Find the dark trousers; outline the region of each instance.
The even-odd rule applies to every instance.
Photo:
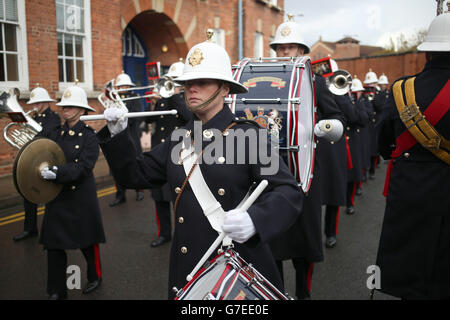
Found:
[[[295,278],[296,290],[295,294],[298,300],[306,299],[310,299],[311,286],[311,282],[313,270],[313,266],[314,264],[307,261],[303,258],[293,258],[292,260],[296,273],[296,280]],[[277,259],[276,263],[282,279],[283,281],[283,285],[284,287],[283,265],[282,266],[283,261]]]
[[[47,250],[48,264],[48,272],[47,293],[52,294],[56,293],[62,296],[66,296],[67,294],[66,276],[67,264],[67,255],[65,251],[61,249],[53,249]],[[87,276],[88,282],[92,282],[102,277],[99,249],[98,243],[94,245],[81,250],[87,263]]]
[[[171,217],[170,202],[162,201],[155,201],[155,210],[156,218],[158,226],[158,230],[157,237],[161,236],[167,239],[171,239],[172,230],[171,225]]]
[[[379,156],[372,156],[371,159],[369,171],[370,176],[371,175],[375,175],[376,168],[378,164],[379,160]]]
[[[348,182],[347,185],[347,207],[355,206],[354,205],[354,201],[356,190],[359,184],[360,183],[354,182]]]
[[[24,200],[24,204],[23,202],[25,214],[24,227],[24,231],[27,231],[32,233],[36,233],[38,232],[37,223],[37,204],[35,204],[25,199]]]
[[[326,237],[335,237],[337,234],[339,214],[340,212],[340,207],[338,206],[328,205],[326,206],[325,221],[325,233]]]
[[[116,183],[116,190],[117,188],[116,195],[116,199],[126,199],[126,188],[125,188],[121,186]],[[136,189],[136,192],[140,192],[142,190]]]

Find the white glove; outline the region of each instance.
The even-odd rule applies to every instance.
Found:
[[[112,137],[123,131],[127,126],[128,118],[124,117],[127,112],[128,114],[128,111],[126,107],[122,107],[118,108],[115,107],[105,108],[104,115],[107,122],[107,125]]]
[[[235,241],[239,243],[244,243],[256,233],[255,227],[247,211],[242,212],[240,209],[235,209],[227,212],[226,213],[222,229],[226,234],[230,238]]]
[[[314,130],[314,134],[319,137],[323,137],[329,141],[338,141],[341,137],[343,133],[343,127],[342,122],[336,119],[328,119],[326,120],[321,120],[315,125]]]
[[[56,178],[57,167],[55,165],[51,171],[49,167],[45,167],[45,168],[41,170],[41,176],[42,176],[44,180],[55,180]]]

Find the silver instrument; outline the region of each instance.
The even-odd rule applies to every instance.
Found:
[[[7,92],[5,91],[0,94],[0,117],[7,115],[13,121],[4,127],[3,132],[4,139],[12,146],[19,149],[34,138],[36,134],[42,131],[42,126],[37,123],[29,114],[38,109],[34,109],[28,112],[24,111],[18,102],[18,89],[12,89]]]
[[[116,89],[116,92],[120,93],[125,92],[136,90],[149,89],[154,89],[155,91],[151,94],[143,96],[139,96],[126,98],[121,99],[124,101],[135,99],[150,97],[158,95],[164,98],[169,98],[174,94],[175,90],[175,83],[172,78],[167,76],[163,76],[158,80],[156,84],[146,86],[138,87],[133,87],[126,89]]]
[[[350,90],[352,82],[352,78],[350,73],[345,70],[338,70],[333,73],[333,75],[328,78],[327,79],[327,86],[328,88],[333,94],[338,95],[343,95],[347,94]]]

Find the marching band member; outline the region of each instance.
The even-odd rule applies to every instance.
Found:
[[[365,86],[369,89],[371,93],[366,96],[366,102],[372,114],[370,116],[369,124],[365,130],[368,134],[368,144],[369,150],[367,156],[368,164],[366,168],[364,178],[367,178],[367,172],[369,179],[373,180],[375,171],[370,169],[376,164],[376,162],[379,154],[378,149],[378,135],[375,127],[381,113],[381,110],[376,110],[373,104],[374,98],[379,94],[380,90],[378,84],[380,80],[377,76],[376,73],[369,69],[364,82]]]
[[[132,81],[129,75],[123,72],[116,77],[115,85],[122,99],[131,97],[135,97],[138,95],[128,90],[131,88],[136,86]],[[134,118],[129,121],[130,129],[135,147],[140,154],[142,152],[140,139],[141,135],[141,131],[139,127],[142,120],[141,118]],[[116,183],[116,188],[117,190],[115,200],[109,205],[112,207],[116,206],[122,203],[126,202],[126,189]],[[130,100],[124,101],[124,103],[130,112],[138,112],[142,111],[141,102],[137,99]],[[136,201],[140,201],[144,199],[144,194],[142,190],[136,189]],[[124,91],[120,92],[120,90],[126,90],[128,91]]]
[[[345,134],[337,141],[329,141],[323,138],[318,138],[317,151],[320,155],[319,159],[319,165],[322,183],[322,205],[326,205],[325,214],[325,234],[326,238],[325,245],[328,249],[336,246],[337,242],[337,235],[340,206],[346,206],[347,174],[348,169],[351,165],[351,160],[349,152],[348,141]],[[348,124],[355,122],[355,111],[348,94],[346,95],[333,95],[336,104],[344,114]],[[331,59],[330,60],[333,73],[338,70],[338,66],[335,60]]]
[[[86,92],[76,85],[66,89],[60,102],[55,105],[62,107],[62,115],[65,122],[61,128],[50,133],[46,136],[58,144],[63,151],[66,159],[66,164],[53,168],[46,167],[41,172],[43,179],[64,185],[63,190],[57,197],[46,205],[40,240],[47,252],[48,260],[48,279],[47,290],[51,300],[67,298],[66,274],[67,264],[67,256],[65,250],[81,249],[87,263],[87,273],[88,283],[82,292],[86,294],[92,292],[100,286],[102,280],[99,250],[99,243],[105,242],[105,238],[96,190],[93,170],[99,154],[98,140],[93,129],[78,120],[86,111],[96,111],[88,105]]]
[[[378,138],[380,134],[380,128],[377,124],[380,119],[382,114],[383,108],[389,96],[389,84],[387,76],[383,73],[379,78],[378,84],[380,89],[373,98],[372,103],[374,110],[374,117],[372,120],[373,124],[375,125],[372,145],[374,146],[373,152],[371,159],[370,167],[369,172],[369,179],[374,179],[375,172],[377,167],[379,163],[379,157]]]
[[[347,206],[346,213],[351,215],[355,213],[354,204],[355,195],[358,187],[360,184],[362,179],[363,155],[363,145],[364,143],[361,129],[368,125],[369,120],[369,116],[364,96],[363,97],[364,88],[361,81],[355,75],[352,80],[351,90],[354,109],[356,115],[355,120],[347,124],[346,133],[350,150],[352,164],[352,168],[348,172],[347,195]]]
[[[418,50],[426,53],[426,65],[420,74],[401,78],[394,82],[380,122],[380,150],[384,159],[392,159],[389,165],[384,194],[387,198],[376,263],[380,268],[382,274],[380,291],[404,299],[450,299],[450,256],[449,252],[450,236],[450,198],[448,194],[450,187],[450,114],[449,110],[450,92],[450,40],[448,32],[450,25],[450,2],[447,2],[448,11],[434,18],[423,43],[418,46]]]
[[[317,158],[321,156],[316,153],[312,183],[303,203],[302,213],[293,226],[285,233],[270,243],[281,274],[282,272],[282,261],[292,259],[296,272],[296,295],[298,299],[310,298],[310,286],[313,269],[313,263],[323,261],[322,227],[320,171]],[[280,25],[277,29],[274,40],[270,44],[271,48],[276,51],[278,57],[296,57],[309,53],[310,49],[304,42],[301,33],[301,28],[299,24],[291,20],[291,15],[288,21]],[[319,121],[314,130],[316,135],[326,137],[324,133],[320,131],[320,122],[324,119],[333,119],[333,127],[341,136],[345,122],[345,118],[337,106],[332,94],[328,89],[324,78],[316,73],[315,78],[316,102],[318,108],[317,117]]]
[[[176,85],[175,94],[168,98],[162,98],[158,100],[152,111],[165,111],[175,109],[178,113],[174,116],[162,115],[158,117],[148,117],[146,120],[147,123],[152,123],[154,129],[151,136],[151,145],[152,149],[169,139],[173,131],[185,125],[192,118],[192,113],[187,109],[182,86]],[[160,188],[153,188],[151,192],[153,198],[155,202],[155,211],[158,227],[157,239],[151,243],[151,247],[157,247],[171,240],[172,234],[171,217],[170,219],[171,211],[170,207],[171,199],[171,190],[167,183]],[[167,76],[173,79],[175,79],[182,75],[184,66],[183,62],[179,61],[172,64],[169,69]]]
[[[197,165],[188,165],[187,159],[198,159],[199,170],[195,171],[201,173],[213,198],[216,208],[219,204],[226,213],[221,229],[236,243],[234,248],[277,288],[283,288],[279,273],[267,242],[290,226],[300,214],[302,195],[296,181],[278,155],[269,164],[279,163],[278,170],[269,175],[260,171],[268,168],[259,159],[250,163],[250,150],[255,148],[257,154],[268,146],[257,141],[237,145],[236,141],[246,134],[258,132],[258,126],[253,122],[236,118],[224,101],[228,94],[244,93],[248,89],[233,79],[229,56],[222,47],[208,41],[193,46],[187,55],[183,75],[175,80],[184,86],[186,105],[195,115],[183,129],[175,130],[170,139],[165,141],[149,152],[139,156],[129,142],[131,138],[126,125],[125,109],[105,110],[108,125],[98,133],[104,153],[118,182],[128,187],[153,188],[169,183],[174,201],[176,222],[170,257],[169,276],[169,288],[175,287],[182,288],[186,283],[186,277],[217,237],[217,233],[213,228],[212,218],[206,217],[193,189],[190,175]],[[268,180],[268,188],[246,212],[235,210],[254,182],[258,183],[264,179]],[[217,146],[213,163],[208,164],[200,148],[205,151],[213,145]],[[199,145],[189,154],[192,143]],[[171,289],[168,296],[173,298],[174,294]],[[225,153],[227,147],[233,154]],[[261,129],[266,138],[266,129]],[[246,163],[239,164],[239,158]],[[180,157],[187,151],[187,156]]]
[[[42,131],[38,133],[35,137],[44,136],[61,126],[61,121],[59,115],[50,108],[50,102],[55,102],[55,100],[51,99],[46,89],[38,86],[38,87],[32,90],[30,94],[30,98],[27,103],[36,109],[33,118],[38,124],[42,126]],[[24,209],[25,213],[24,228],[23,232],[13,237],[14,242],[37,236],[38,235],[37,218],[37,205],[25,199],[24,200]]]

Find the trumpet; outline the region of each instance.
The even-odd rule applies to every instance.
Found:
[[[5,126],[3,130],[3,137],[10,145],[20,150],[23,146],[34,138],[36,134],[42,131],[42,126],[30,117],[29,114],[38,109],[34,109],[28,112],[24,111],[18,102],[18,89],[12,89],[8,92],[4,92],[0,94],[0,117],[6,115],[10,118],[12,122]]]
[[[348,93],[351,87],[352,82],[352,78],[350,74],[350,73],[345,70],[337,70],[333,75],[328,78],[327,79],[327,86],[330,91],[334,94],[337,95],[344,95]]]
[[[140,87],[135,87],[124,89],[116,89],[116,92],[120,93],[125,92],[136,90],[149,89],[154,89],[154,93],[142,96],[131,97],[122,99],[123,102],[129,100],[149,97],[159,95],[164,98],[169,98],[175,93],[175,89],[176,85],[174,81],[170,76],[164,76],[159,79],[157,83],[153,85],[144,86]]]

